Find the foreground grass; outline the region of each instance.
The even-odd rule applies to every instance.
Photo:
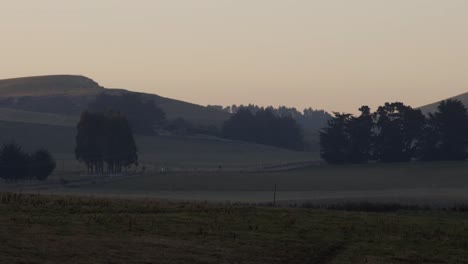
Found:
[[[199,203],[174,203],[151,200],[127,200],[58,196],[46,196],[0,193],[0,263],[224,263],[453,263],[468,262],[468,214],[451,212],[409,212],[375,213],[333,211],[307,209],[285,209],[232,205],[218,205]]]

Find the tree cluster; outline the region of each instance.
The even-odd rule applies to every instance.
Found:
[[[461,101],[455,100],[447,100],[440,103],[436,112],[425,116],[419,109],[414,109],[399,102],[393,103],[386,103],[378,108],[373,114],[367,106],[360,107],[360,116],[342,113],[334,113],[334,117],[328,121],[327,127],[323,129],[320,134],[321,157],[328,162],[336,164],[345,163],[364,163],[372,160],[383,162],[404,162],[414,160],[425,160],[429,161],[440,160],[463,160],[467,158],[468,136],[468,115],[467,110]]]
[[[79,123],[78,122],[77,129],[75,156],[77,160],[86,164],[89,173],[104,173],[105,169],[110,173],[116,173],[121,172],[123,168],[128,168],[133,165],[138,165],[138,160],[137,149],[131,127],[125,116],[119,112],[93,113],[86,111],[82,113]]]
[[[277,107],[269,106],[265,108],[252,104],[246,106],[242,105],[239,106],[235,105],[225,107],[218,105],[208,105],[207,107],[223,111],[234,114],[242,109],[246,109],[250,110],[254,114],[259,111],[266,110],[264,109],[271,111],[275,116],[284,117],[291,117],[297,121],[304,129],[308,129],[317,130],[322,128],[326,126],[327,122],[332,116],[324,110],[316,110],[309,107],[303,110],[302,112],[293,107],[281,106]]]
[[[225,138],[250,142],[297,150],[303,150],[304,146],[303,134],[300,127],[295,120],[289,116],[283,117],[277,116],[269,109],[261,109],[253,113],[248,109],[240,109],[227,120],[223,125],[221,134]]]
[[[3,145],[0,149],[0,178],[9,181],[14,181],[12,182],[27,180],[46,180],[50,174],[54,171],[56,164],[54,159],[50,153],[46,150],[38,150],[32,153],[28,153],[22,150],[20,146],[14,143],[9,143]]]
[[[97,99],[88,106],[88,111],[95,113],[114,111],[120,112],[126,116],[131,125],[134,132],[138,134],[146,134],[150,135],[155,133],[155,127],[159,126],[166,119],[164,111],[155,104],[154,100],[144,100],[140,94],[132,93],[125,93],[117,95],[114,95],[106,93],[102,93],[95,98]]]

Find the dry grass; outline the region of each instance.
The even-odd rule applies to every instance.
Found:
[[[460,263],[468,261],[468,215],[461,213],[414,212],[376,213],[343,212],[306,209],[278,209],[236,205],[196,203],[174,203],[152,200],[133,200],[105,199],[65,196],[42,196],[7,193],[0,195],[0,263],[228,263]]]

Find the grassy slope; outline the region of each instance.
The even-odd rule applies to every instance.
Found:
[[[50,76],[44,76],[26,77],[0,80],[0,97],[40,96],[53,96],[62,95],[75,96],[91,94],[96,94],[103,91],[103,88],[98,85],[97,83],[90,79],[82,76],[66,75],[54,75]]]
[[[177,203],[171,203],[148,200],[120,200],[0,194],[0,242],[1,263],[61,263],[65,262],[82,263],[462,263],[468,260],[468,218],[466,213],[411,212],[389,213],[370,213],[329,211],[306,209],[278,209],[241,206]]]
[[[260,145],[240,142],[226,141],[213,138],[168,136],[158,136],[154,137],[144,136],[136,136],[141,163],[149,169],[160,166],[180,168],[184,167],[194,168],[207,167],[214,168],[220,165],[227,167],[245,166],[312,159],[316,158],[310,153],[298,152]],[[67,126],[55,126],[49,125],[0,121],[0,142],[14,141],[23,146],[29,151],[41,148],[47,148],[58,157],[73,161],[75,136],[75,128]]]
[[[6,108],[0,108],[0,121],[13,122],[23,123],[30,124],[40,124],[56,126],[74,127],[77,123],[79,118],[78,116],[68,115],[62,115],[51,113],[34,112],[16,109]]]
[[[54,75],[52,76],[45,76],[29,77],[0,80],[0,98],[29,96],[34,97],[36,101],[47,100],[47,103],[55,103],[51,99],[55,98],[58,103],[65,98],[73,98],[74,103],[81,104],[84,109],[93,96],[105,91],[112,93],[129,92],[122,89],[105,89],[92,80],[83,76],[63,75]],[[229,114],[222,111],[211,109],[198,105],[177,100],[166,98],[152,94],[143,94],[145,97],[153,99],[166,113],[169,118],[173,118],[182,117],[193,122],[197,123],[220,126],[225,120],[229,118]],[[11,121],[3,119],[0,114],[0,120]],[[79,114],[79,111],[74,114]]]
[[[203,167],[232,166],[268,163],[294,161],[308,159],[313,155],[309,153],[302,153],[253,144],[194,137],[150,137],[138,136],[137,140],[140,151],[140,159],[150,167],[166,166]],[[73,159],[75,128],[78,118],[78,112],[73,115],[66,115],[7,108],[0,108],[0,142],[15,141],[29,150],[44,148],[49,149],[60,158]],[[0,97],[32,96],[39,101],[44,100],[45,104],[53,104],[55,100],[59,101],[67,97],[74,97],[73,102],[79,102],[79,98],[83,98],[82,105],[86,105],[90,98],[105,90],[92,80],[81,76],[60,75],[58,76],[43,76],[0,80]],[[229,116],[227,113],[193,104],[149,94],[142,95],[152,99],[165,110],[169,118],[182,117],[195,123],[208,124],[220,126]],[[112,89],[106,89],[112,93],[122,93],[126,90]]]
[[[105,91],[111,93],[117,94],[129,91],[122,89],[107,89],[102,87],[91,79],[82,76],[64,75],[54,75],[50,76],[44,76],[17,78],[13,79],[0,80],[0,98],[30,96],[34,102],[44,108],[48,108],[43,105],[57,104],[62,105],[63,100],[80,106],[78,110],[76,106],[70,110],[74,115],[62,117],[58,115],[52,121],[50,115],[42,115],[36,112],[44,110],[32,109],[28,108],[29,112],[22,109],[0,109],[0,121],[9,121],[28,122],[32,120],[37,124],[50,124],[57,125],[58,120],[67,119],[66,124],[70,124],[70,120],[78,119],[78,115],[95,96],[100,93]],[[190,103],[163,97],[153,94],[141,93],[145,97],[154,100],[156,104],[163,108],[166,113],[168,118],[172,119],[181,117],[195,123],[199,124],[221,126],[223,122],[229,118],[229,114],[225,112]],[[318,135],[316,131],[305,131],[305,136],[307,141],[316,147]],[[14,110],[20,110],[16,114]]]

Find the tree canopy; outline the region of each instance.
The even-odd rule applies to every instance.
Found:
[[[374,153],[376,160],[387,162],[402,162],[411,160],[415,156],[417,144],[416,144],[420,138],[423,126],[425,122],[425,118],[421,111],[407,106],[400,102],[394,103],[386,103],[384,106],[380,106],[374,114],[375,126],[375,144]]]
[[[222,129],[222,136],[229,139],[241,140],[250,142],[297,150],[303,150],[304,146],[304,142],[301,128],[293,118],[288,116],[283,117],[274,115],[274,113],[269,109],[261,109],[253,113],[248,109],[241,109],[231,116],[231,118],[224,123]]]
[[[105,169],[103,164],[107,164],[108,173],[121,172],[123,168],[128,168],[134,164],[137,165],[138,161],[137,149],[132,130],[125,116],[118,112],[92,113],[84,111],[77,126],[78,132],[76,138],[76,142],[75,155],[78,160],[86,164],[89,172],[99,173],[103,173]]]
[[[425,132],[425,140],[422,141],[421,152],[424,160],[464,160],[467,158],[468,136],[468,115],[467,110],[461,101],[455,100],[447,100],[440,103],[435,113],[429,115],[427,125],[424,130]]]
[[[297,121],[297,122],[302,128],[307,129],[315,130],[323,128],[327,122],[332,116],[324,110],[317,110],[310,108],[305,108],[302,112],[293,107],[281,106],[278,107],[268,106],[264,108],[257,105],[252,104],[246,105],[239,105],[235,105],[225,107],[218,105],[208,105],[207,107],[234,114],[243,109],[248,109],[254,114],[259,111],[268,110],[272,112],[275,116],[284,117],[291,117]]]
[[[321,146],[321,157],[329,163],[358,163],[372,160],[384,162],[403,162],[417,159],[422,160],[463,160],[467,158],[468,136],[468,112],[464,105],[458,100],[447,100],[440,103],[437,112],[424,116],[420,110],[409,107],[400,102],[392,103],[386,103],[378,108],[373,114],[366,105],[360,109],[361,115],[357,117],[350,114],[336,113],[325,128],[320,132]]]

